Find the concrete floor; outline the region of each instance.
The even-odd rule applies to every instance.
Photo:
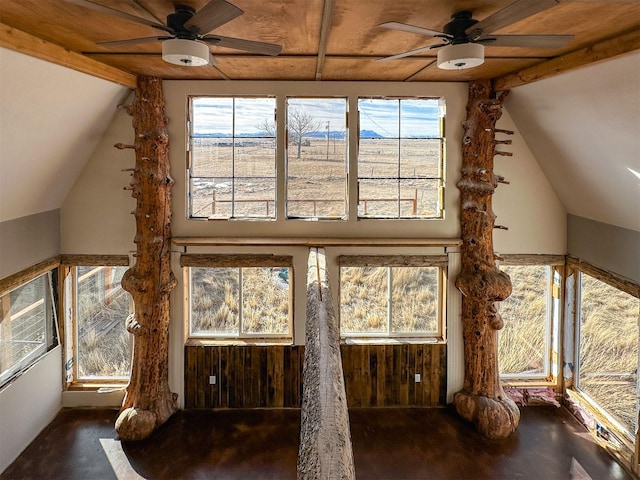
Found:
[[[64,409],[56,418],[0,477],[4,479],[81,479],[85,480],[128,479],[282,479],[295,478],[300,420],[300,411],[296,409],[272,410],[191,410],[178,412],[150,438],[142,442],[122,443],[117,439],[113,426],[117,411],[104,409]],[[449,408],[363,408],[349,410],[356,474],[358,479],[520,479],[543,480],[564,479],[597,480],[633,479],[630,475],[590,438],[586,431],[566,410],[553,407],[528,407],[523,410],[519,430],[504,441],[486,441]]]

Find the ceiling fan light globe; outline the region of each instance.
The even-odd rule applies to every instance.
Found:
[[[208,45],[194,40],[180,39],[170,39],[164,41],[162,45],[162,56],[163,60],[169,63],[182,66],[203,66],[209,64],[209,50]]]
[[[446,70],[456,70],[473,68],[484,63],[484,45],[473,43],[456,44],[448,45],[440,49],[437,56],[437,64],[438,68]]]

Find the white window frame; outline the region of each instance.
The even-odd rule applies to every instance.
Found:
[[[444,343],[446,339],[445,331],[447,298],[446,289],[447,283],[448,255],[368,255],[364,256],[350,255],[340,255],[338,259],[339,269],[343,267],[388,267],[388,280],[391,275],[391,267],[431,267],[438,268],[437,315],[437,330],[433,332],[392,332],[391,325],[392,317],[391,313],[392,303],[390,299],[392,291],[387,287],[387,332],[346,332],[340,331],[341,339],[348,342],[385,341],[414,341],[424,343]],[[338,291],[338,305],[337,312],[339,317],[341,309],[340,303],[341,299],[341,280]],[[389,286],[389,279],[386,284]]]
[[[499,377],[509,384],[518,384],[518,382],[557,385],[559,373],[560,343],[560,328],[562,324],[564,272],[564,257],[549,255],[501,255],[500,266],[547,266],[546,310],[545,321],[545,331],[543,363],[543,373],[501,373]],[[510,321],[506,317],[505,322]]]
[[[277,181],[278,177],[277,160],[277,137],[278,133],[277,124],[275,120],[276,100],[275,95],[242,95],[193,95],[189,96],[187,113],[188,117],[187,123],[188,129],[187,154],[188,155],[187,170],[188,181],[187,185],[188,215],[189,220],[245,221],[273,221],[276,219],[278,202],[277,193]],[[211,98],[230,99],[233,103],[233,123],[232,134],[230,138],[233,142],[238,138],[244,138],[236,136],[235,125],[235,102],[239,99],[274,99],[274,124],[275,136],[273,139],[275,144],[274,149],[274,156],[273,160],[274,170],[273,200],[269,199],[266,200],[267,204],[266,211],[269,212],[269,203],[273,202],[272,215],[260,216],[235,216],[233,212],[236,206],[235,191],[234,186],[232,189],[231,209],[232,213],[230,216],[195,216],[193,212],[192,193],[193,178],[204,178],[192,176],[193,155],[192,150],[192,139],[201,137],[195,135],[193,131],[194,123],[193,118],[193,101],[200,98]],[[243,178],[235,176],[235,146],[232,146],[233,164],[233,170],[231,178],[234,185],[237,178]]]
[[[445,114],[444,99],[436,97],[417,97],[413,96],[401,97],[371,96],[362,96],[358,98],[358,107],[361,100],[367,100],[367,99],[378,100],[399,101],[399,111],[401,111],[401,102],[409,100],[438,100],[439,104],[439,113],[438,117],[439,125],[439,137],[432,137],[418,138],[415,140],[431,140],[440,142],[439,154],[438,177],[418,177],[422,180],[433,180],[438,182],[438,212],[434,215],[427,216],[417,215],[406,216],[401,214],[401,205],[402,199],[400,193],[400,183],[405,177],[400,177],[400,168],[402,156],[402,139],[409,140],[411,137],[402,137],[402,132],[400,127],[402,120],[400,112],[398,118],[398,138],[390,137],[392,139],[399,140],[397,161],[398,165],[398,175],[391,180],[397,183],[398,195],[397,215],[363,215],[357,214],[358,220],[383,220],[387,219],[402,220],[435,220],[444,218],[445,210],[444,202],[445,198],[446,171],[445,166],[445,145],[444,122]],[[358,208],[362,200],[360,196],[360,181],[375,179],[359,175],[361,174],[358,170],[356,181],[358,185],[358,197],[357,202]],[[359,109],[357,130],[358,144],[362,141],[360,137],[361,114]],[[356,170],[359,165],[359,155],[356,161]]]
[[[349,113],[349,101],[348,96],[288,96],[284,99],[287,113],[285,124],[285,138],[288,140],[285,142],[286,156],[285,199],[285,216],[286,220],[311,220],[334,221],[348,221],[349,205],[348,191],[349,183],[349,127],[348,117]],[[345,158],[344,193],[344,197],[343,201],[344,211],[343,215],[335,216],[306,216],[289,214],[289,167],[291,155],[291,147],[288,141],[290,137],[289,130],[289,111],[290,101],[295,100],[330,100],[337,99],[344,100],[345,112],[345,125],[344,146],[345,150],[344,154]],[[294,145],[293,148],[298,148]]]
[[[67,387],[81,388],[86,387],[90,389],[97,385],[105,384],[112,385],[125,385],[129,380],[130,376],[80,376],[78,369],[78,350],[79,346],[77,313],[78,309],[78,282],[77,267],[93,267],[97,269],[103,267],[124,267],[129,266],[129,257],[124,255],[63,255],[62,261],[63,277],[61,288],[64,303],[65,343],[64,353],[65,357],[65,382]],[[129,315],[133,315],[134,310],[133,299],[129,301]],[[133,336],[129,335],[131,354],[133,354]]]
[[[585,402],[590,410],[596,413],[598,424],[605,423],[604,428],[612,428],[614,433],[620,434],[628,441],[634,441],[637,432],[631,432],[592,397],[580,387],[580,359],[582,304],[582,275],[585,274],[620,291],[640,299],[638,286],[631,285],[631,282],[625,281],[618,282],[613,281],[615,276],[585,262],[578,262],[570,260],[574,268],[575,279],[574,283],[575,309],[573,345],[574,345],[573,358],[573,381],[572,390],[578,393],[577,399]],[[640,408],[640,397],[636,393],[636,417]],[[636,378],[636,392],[640,392],[640,376]],[[640,349],[639,347],[637,366],[640,367]],[[613,441],[621,439],[613,437]],[[640,424],[635,427],[640,429]],[[638,321],[640,329],[640,317]]]
[[[9,295],[14,291],[24,287],[30,283],[44,279],[45,287],[44,297],[28,307],[19,312],[15,313],[12,317],[19,316],[26,313],[26,311],[32,309],[34,305],[44,304],[44,309],[45,317],[43,321],[44,325],[45,339],[37,348],[13,364],[3,372],[0,372],[0,387],[2,387],[38,361],[44,355],[52,348],[58,345],[59,340],[55,303],[53,298],[52,277],[52,271],[47,271],[24,281],[17,286],[1,293],[2,296]]]
[[[183,276],[185,288],[185,312],[188,339],[209,339],[213,341],[244,341],[250,343],[274,342],[292,345],[294,337],[294,280],[293,257],[282,255],[215,254],[182,254],[180,258],[180,265],[183,270]],[[238,328],[236,332],[193,332],[191,322],[191,268],[229,268],[240,269],[239,276],[239,299]],[[285,267],[289,268],[288,295],[288,333],[284,334],[278,333],[271,334],[267,333],[249,333],[243,332],[242,324],[243,320],[242,313],[242,268],[260,268],[262,267]]]

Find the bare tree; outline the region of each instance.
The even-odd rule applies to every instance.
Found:
[[[301,154],[301,148],[304,136],[307,134],[321,129],[321,122],[314,120],[312,116],[306,112],[300,110],[296,108],[290,108],[288,111],[288,129],[291,142],[297,145],[297,158],[300,158]]]
[[[265,133],[267,135],[265,136],[274,137],[276,136],[276,127],[275,122],[265,119],[260,124],[256,125],[256,127],[261,133]]]

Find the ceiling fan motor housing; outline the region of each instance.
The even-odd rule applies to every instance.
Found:
[[[196,40],[198,33],[196,29],[192,30],[185,29],[184,24],[194,16],[196,12],[192,7],[185,5],[175,5],[175,12],[168,15],[167,18],[167,26],[175,32],[175,36],[180,39]]]
[[[444,33],[451,36],[449,40],[449,44],[455,44],[468,43],[473,41],[466,32],[468,28],[478,23],[478,20],[472,18],[472,12],[468,11],[461,11],[452,15],[450,22],[443,26]]]

